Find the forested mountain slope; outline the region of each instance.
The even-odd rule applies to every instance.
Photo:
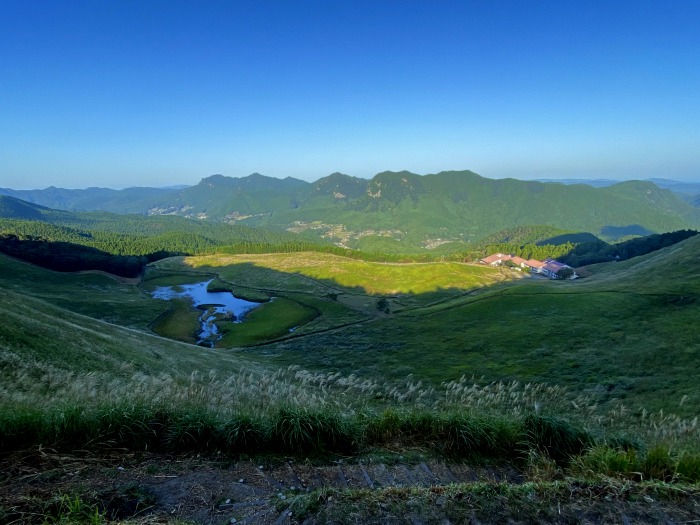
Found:
[[[302,232],[330,239],[337,244],[351,248],[362,248],[368,245],[394,252],[409,252],[419,248],[433,248],[449,242],[472,242],[503,229],[529,225],[542,225],[570,231],[586,231],[612,241],[630,235],[643,235],[700,226],[700,210],[669,190],[660,188],[651,182],[630,181],[599,188],[581,184],[570,185],[510,179],[495,180],[482,177],[470,171],[454,171],[422,176],[405,171],[379,173],[369,181],[337,173],[310,183],[293,178],[277,179],[257,174],[242,178],[233,178],[216,175],[202,179],[198,185],[179,190],[130,189],[108,194],[100,200],[95,192],[91,199],[80,200],[96,209],[125,212],[124,201],[129,201],[129,211],[153,215],[174,215]],[[59,190],[49,189],[44,192],[58,194]],[[32,194],[36,203],[41,199]]]

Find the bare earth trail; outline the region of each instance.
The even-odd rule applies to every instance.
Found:
[[[477,467],[434,459],[389,463],[366,458],[343,458],[321,464],[299,459],[277,458],[265,464],[260,460],[217,461],[190,456],[167,456],[114,451],[98,456],[86,453],[62,454],[46,450],[33,450],[0,458],[0,509],[10,513],[10,523],[34,523],[34,507],[47,504],[59,494],[71,496],[79,494],[82,500],[97,505],[112,523],[127,519],[129,524],[151,524],[160,523],[293,525],[298,524],[339,523],[323,514],[323,510],[332,510],[338,496],[358,494],[372,502],[374,513],[342,516],[341,523],[384,523],[413,525],[471,523],[576,523],[591,524],[614,523],[663,523],[667,525],[700,522],[700,490],[682,504],[657,502],[646,496],[637,503],[618,501],[601,489],[599,501],[589,504],[584,500],[599,489],[571,486],[572,501],[547,501],[556,519],[542,515],[536,519],[505,513],[484,516],[484,504],[491,505],[491,501],[470,500],[469,487],[479,487],[485,498],[503,498],[496,495],[504,486],[524,486],[525,476],[511,466]],[[398,514],[385,501],[409,497],[416,489],[435,497],[435,509],[409,506]],[[453,499],[466,501],[468,520],[456,520],[445,513]],[[294,512],[303,498],[321,503],[314,512],[298,516]],[[578,489],[585,499],[573,496]]]
[[[298,521],[291,509],[296,497],[321,489],[369,489],[431,487],[460,483],[487,482],[522,482],[522,476],[512,468],[477,468],[431,460],[409,463],[390,464],[364,459],[339,459],[328,464],[318,465],[308,461],[276,459],[272,465],[265,465],[249,460],[218,462],[189,457],[139,456],[113,453],[108,457],[82,457],[48,451],[37,450],[7,457],[1,463],[0,500],[6,508],[22,509],[31,498],[47,498],[56,493],[71,494],[87,486],[107,513],[117,518],[141,517],[179,519],[202,524],[238,523],[267,524],[317,523],[312,517]]]

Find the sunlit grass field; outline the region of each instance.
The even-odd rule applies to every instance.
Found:
[[[398,311],[439,302],[521,276],[515,273],[482,266],[454,263],[396,264],[373,263],[318,253],[225,256],[175,257],[149,266],[142,289],[152,291],[156,286],[175,285],[216,276],[215,288],[231,290],[236,296],[266,302],[261,307],[250,313],[243,324],[220,323],[219,328],[224,336],[217,346],[246,346],[286,336],[308,334],[357,323]],[[183,323],[190,323],[181,307],[175,307],[170,315],[163,316],[156,326],[157,333],[191,343],[189,331],[182,332]],[[267,302],[273,296],[275,301]]]
[[[350,259],[328,254],[306,252],[302,253],[251,255],[189,257],[181,261],[184,266],[200,270],[213,270],[227,280],[266,283],[272,288],[291,287],[297,291],[308,291],[317,290],[319,285],[316,281],[330,287],[338,287],[344,290],[354,290],[371,295],[423,294],[451,289],[464,291],[489,285],[514,276],[490,267],[459,263],[379,263]],[[274,270],[272,274],[265,270]]]
[[[489,381],[519,380],[561,385],[594,396],[601,404],[622,403],[635,414],[662,409],[694,418],[700,411],[700,394],[695,379],[700,376],[700,338],[694,327],[700,315],[700,303],[697,292],[700,278],[694,270],[700,243],[697,239],[691,239],[682,245],[632,260],[595,269],[594,276],[583,280],[564,282],[526,280],[485,291],[479,295],[458,297],[429,307],[406,311],[363,325],[361,331],[351,327],[306,338],[303,347],[289,342],[269,346],[270,358],[280,364],[290,364],[303,359],[306,367],[322,368],[329,362],[345,374],[376,375],[397,379],[411,374],[437,385],[464,375],[482,377]]]

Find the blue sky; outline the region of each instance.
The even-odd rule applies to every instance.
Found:
[[[422,174],[451,169],[470,169],[490,178],[673,178],[700,181],[700,1],[479,2],[337,1],[204,2],[104,0],[47,2],[3,0],[0,11],[0,186],[17,188],[193,184],[214,173],[240,177],[256,171],[271,176],[315,180],[336,171],[367,178],[383,170],[408,170]]]

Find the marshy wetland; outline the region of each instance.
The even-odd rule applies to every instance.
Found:
[[[199,318],[200,329],[197,335],[197,344],[203,346],[213,346],[222,336],[218,327],[218,323],[228,322],[239,323],[243,321],[247,313],[263,304],[235,297],[231,292],[209,291],[208,287],[214,280],[210,280],[192,284],[186,284],[175,286],[158,286],[151,294],[152,298],[168,301],[185,298],[190,301],[193,308],[202,312]]]

